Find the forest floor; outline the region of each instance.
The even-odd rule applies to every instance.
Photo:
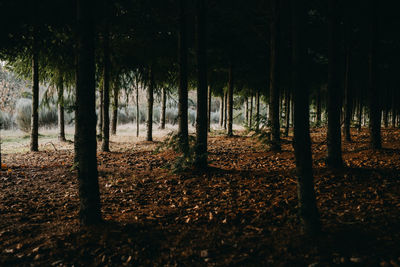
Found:
[[[400,129],[386,129],[382,132],[384,149],[375,152],[368,148],[368,134],[365,128],[361,133],[353,132],[353,143],[343,142],[343,156],[346,167],[341,170],[332,171],[327,169],[324,162],[326,149],[324,129],[316,129],[312,132],[316,193],[324,231],[320,237],[311,239],[302,236],[296,210],[297,205],[295,169],[291,138],[284,138],[282,153],[269,152],[267,146],[250,134],[229,138],[214,133],[209,140],[209,154],[210,168],[203,172],[189,170],[179,174],[172,173],[169,166],[177,155],[170,149],[153,152],[162,142],[134,142],[132,137],[124,136],[112,139],[111,153],[98,153],[99,178],[104,224],[95,228],[80,228],[77,220],[79,205],[76,171],[72,170],[73,151],[72,144],[54,142],[36,153],[9,153],[3,156],[4,163],[0,175],[0,266],[124,266],[128,265],[241,266],[265,265],[274,266],[400,266]]]

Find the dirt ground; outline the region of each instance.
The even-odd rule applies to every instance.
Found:
[[[104,224],[93,229],[81,228],[77,220],[79,204],[76,173],[72,168],[73,153],[72,144],[54,142],[41,147],[43,151],[36,153],[10,153],[4,156],[4,163],[0,175],[0,266],[152,266],[156,265],[211,266],[329,266],[334,265],[353,266],[400,266],[400,129],[386,129],[382,132],[384,149],[377,151],[368,150],[368,132],[364,129],[361,133],[353,132],[353,143],[343,143],[343,157],[347,168],[335,171],[327,170],[324,161],[326,150],[324,128],[312,132],[316,193],[324,231],[319,238],[307,239],[301,235],[296,211],[297,201],[293,151],[290,138],[284,138],[282,153],[269,152],[267,146],[251,135],[228,138],[220,135],[212,135],[209,140],[209,156],[210,168],[204,172],[187,171],[179,174],[172,173],[170,168],[177,154],[168,149],[154,154],[154,149],[161,144],[161,137],[155,142],[137,141],[127,133],[112,139],[111,153],[98,153],[99,177]]]

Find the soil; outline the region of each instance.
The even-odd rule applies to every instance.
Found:
[[[346,167],[340,170],[328,170],[323,159],[326,155],[325,128],[312,131],[315,184],[323,231],[320,236],[312,238],[302,236],[298,217],[294,158],[291,137],[283,139],[282,152],[268,152],[268,146],[250,134],[228,138],[224,136],[212,136],[209,140],[209,169],[202,171],[189,170],[176,174],[171,171],[171,164],[178,155],[170,149],[153,152],[160,142],[133,142],[128,140],[111,142],[111,153],[98,153],[99,179],[104,224],[90,228],[80,227],[78,219],[79,204],[76,171],[72,170],[73,150],[71,144],[68,149],[56,150],[49,146],[47,150],[36,153],[17,153],[5,155],[0,177],[0,266],[141,266],[145,265],[224,266],[268,265],[273,266],[400,266],[400,260],[400,129],[386,129],[382,132],[384,149],[375,152],[368,148],[368,134],[365,129],[360,133],[353,131],[353,143],[343,142],[343,156]]]

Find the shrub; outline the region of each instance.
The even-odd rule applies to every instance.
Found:
[[[22,98],[17,101],[16,106],[16,116],[15,121],[16,119],[17,126],[21,131],[26,132],[30,132],[31,126],[31,101],[30,99]]]
[[[12,128],[14,124],[12,116],[9,113],[0,111],[0,128],[6,130]]]
[[[53,106],[50,106],[52,107],[41,109],[39,109],[39,126],[42,127],[52,127],[58,124],[58,112],[57,107]]]

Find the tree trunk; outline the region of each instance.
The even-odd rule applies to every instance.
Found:
[[[369,4],[370,12],[369,17],[370,26],[369,55],[368,57],[369,61],[369,88],[370,122],[370,141],[372,149],[379,149],[382,147],[381,140],[381,109],[380,105],[377,78],[377,51],[378,47],[377,24],[377,11],[378,5],[376,0],[369,0]]]
[[[180,150],[184,153],[188,153],[189,149],[188,132],[188,58],[187,31],[187,0],[180,0],[179,31],[179,52],[178,50],[179,58],[179,87],[178,92],[179,96],[178,109],[178,133]]]
[[[253,95],[250,96],[250,101],[249,116],[249,128],[252,129],[253,129]]]
[[[136,81],[136,137],[139,137],[140,125],[140,116],[139,99],[139,83],[140,82]]]
[[[228,92],[224,92],[224,126],[223,124],[225,131],[227,128],[227,116],[228,110],[227,112],[228,108]]]
[[[316,103],[316,125],[317,127],[321,127],[322,123],[322,112],[321,89],[322,88],[318,87]]]
[[[357,117],[358,125],[358,132],[360,132],[362,127],[362,113],[363,107],[361,99],[360,98],[358,105],[359,105],[358,110],[358,115],[357,113],[358,119]]]
[[[308,235],[314,235],[319,233],[321,228],[318,209],[317,209],[313,178],[312,165],[311,143],[309,131],[309,115],[308,92],[308,87],[305,83],[305,68],[302,64],[306,55],[306,47],[301,43],[304,38],[300,38],[299,34],[304,32],[306,24],[306,12],[305,8],[306,4],[306,0],[292,0],[292,37],[293,55],[292,53],[293,69],[292,78],[294,94],[294,106],[295,110],[294,117],[294,141],[293,143],[295,152],[299,208],[299,212],[302,223],[303,231]]]
[[[327,144],[328,149],[327,162],[328,166],[332,168],[339,168],[343,166],[341,147],[341,130],[340,121],[341,99],[340,74],[339,55],[340,44],[339,39],[339,29],[340,23],[338,17],[338,4],[336,0],[329,0],[329,15],[328,19],[329,31],[329,52],[328,59],[329,63],[328,70],[328,121]]]
[[[219,122],[221,128],[223,126],[224,112],[224,93],[220,98],[220,115]]]
[[[149,72],[149,84],[147,92],[147,100],[148,104],[147,115],[147,141],[153,141],[152,135],[153,121],[153,114],[154,94],[154,80],[153,71],[152,67],[150,67]]]
[[[271,150],[276,151],[281,150],[280,135],[279,106],[279,90],[277,81],[278,75],[278,52],[279,46],[278,42],[279,26],[279,18],[280,14],[279,7],[279,0],[272,0],[271,3],[272,18],[270,24],[270,35],[271,33],[270,42],[270,95],[269,116],[271,131]]]
[[[64,89],[63,82],[64,84],[63,78],[60,73],[59,76],[60,74],[57,88],[58,98],[57,104],[58,110],[58,127],[59,131],[58,140],[63,142],[66,141],[65,134],[65,127],[64,108]]]
[[[347,142],[351,142],[350,124],[351,124],[352,111],[353,107],[352,106],[353,102],[351,92],[349,87],[350,83],[350,76],[349,78],[350,72],[350,64],[351,52],[349,47],[348,46],[346,53],[346,60],[345,81],[345,89],[344,87],[345,93],[345,109],[344,130],[344,135],[345,139]]]
[[[260,95],[258,91],[257,90],[255,100],[256,104],[255,102],[256,108],[256,132],[258,132],[260,128]]]
[[[32,51],[33,55],[32,60],[32,79],[33,83],[32,88],[32,101],[31,124],[30,148],[30,151],[35,152],[33,151],[38,151],[39,121],[38,109],[39,105],[39,73],[38,50],[38,38],[37,27],[36,22],[33,28],[33,40]]]
[[[103,124],[103,120],[104,116],[103,115],[103,111],[104,95],[103,84],[101,84],[99,90],[99,99],[100,97],[99,106],[99,115],[98,124],[99,140],[102,140],[102,134]]]
[[[76,125],[75,140],[75,150],[78,167],[79,196],[80,200],[80,222],[84,225],[91,225],[100,223],[101,219],[100,196],[99,191],[96,152],[96,124],[95,101],[95,71],[94,48],[94,21],[93,6],[96,4],[92,1],[77,0],[77,47],[76,92],[76,113],[75,121]]]
[[[115,82],[113,89],[113,103],[111,127],[111,131],[112,135],[116,135],[117,130],[118,116],[119,97],[119,90],[117,82]]]
[[[389,122],[389,112],[388,108],[385,108],[383,114],[383,123],[385,128],[388,128]]]
[[[285,137],[288,137],[289,133],[290,123],[290,91],[288,90],[286,90],[285,101],[285,118],[286,122],[285,125]]]
[[[227,103],[228,115],[228,128],[227,135],[229,136],[233,136],[233,91],[234,87],[233,72],[233,65],[234,64],[230,63],[229,70],[228,93],[228,99]]]
[[[247,127],[249,124],[249,104],[248,97],[246,97],[245,100],[245,120]]]
[[[104,99],[103,100],[103,116],[102,141],[101,150],[104,152],[110,152],[109,146],[110,128],[109,105],[110,107],[110,62],[109,39],[109,35],[108,24],[105,20],[104,24],[103,35],[103,95]]]
[[[208,124],[207,129],[208,127],[208,132],[211,132],[211,103],[212,97],[211,88],[212,87],[208,86]]]
[[[198,169],[203,169],[207,167],[207,93],[207,58],[206,25],[206,0],[197,0],[197,7],[196,11],[197,15],[197,56],[198,78],[197,101],[196,133],[195,158],[195,167]]]
[[[161,108],[160,125],[160,129],[165,129],[166,119],[166,90],[163,86],[161,94]]]

